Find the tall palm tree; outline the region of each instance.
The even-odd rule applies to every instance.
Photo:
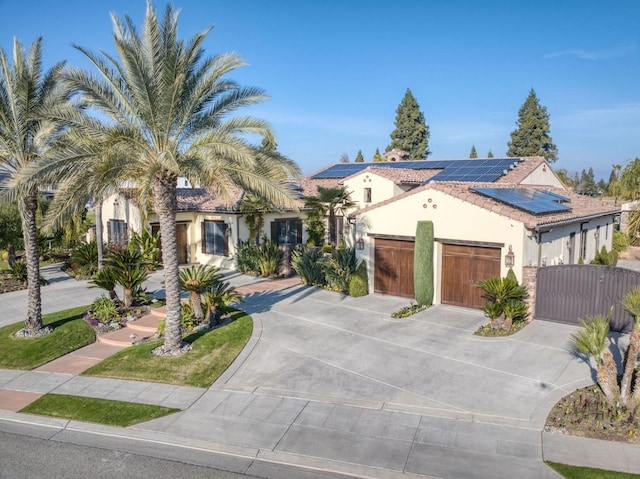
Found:
[[[260,244],[260,233],[264,226],[264,215],[266,212],[273,211],[274,209],[273,205],[258,195],[254,194],[249,194],[244,196],[239,206],[239,211],[246,216],[246,223],[249,230],[249,242],[255,241],[256,246]]]
[[[9,178],[2,186],[2,197],[18,201],[25,243],[28,285],[28,305],[24,331],[26,335],[33,335],[42,330],[40,279],[36,218],[38,205],[39,185],[33,181],[23,181],[21,174],[38,162],[46,161],[53,145],[63,128],[63,124],[50,118],[49,113],[53,110],[68,105],[70,93],[61,82],[64,66],[62,61],[43,73],[42,68],[42,38],[38,38],[30,47],[27,54],[20,40],[14,39],[12,65],[4,50],[0,49],[0,173],[4,173]]]
[[[77,46],[96,68],[97,75],[73,68],[67,75],[67,83],[77,92],[85,110],[91,114],[64,118],[73,125],[67,148],[60,154],[52,168],[71,181],[75,172],[91,168],[91,163],[104,162],[104,182],[119,186],[125,183],[135,185],[142,208],[151,205],[159,219],[167,305],[165,341],[157,354],[179,354],[184,351],[180,323],[181,310],[176,228],[177,192],[177,176],[184,176],[193,184],[208,188],[231,204],[234,185],[262,196],[277,205],[293,205],[293,199],[287,186],[289,175],[300,175],[296,164],[278,154],[258,148],[248,140],[254,135],[272,139],[270,128],[265,121],[248,116],[231,116],[239,109],[265,100],[266,96],[261,89],[240,86],[225,77],[245,63],[235,54],[221,54],[206,58],[202,45],[210,29],[197,34],[186,42],[178,38],[178,14],[170,4],[160,21],[152,5],[148,2],[142,30],[138,32],[131,18],[112,15],[116,55],[96,54]]]
[[[354,206],[349,193],[345,187],[334,187],[332,188],[318,187],[318,194],[312,197],[308,197],[305,202],[307,207],[321,211],[328,216],[328,221],[329,243],[334,246],[338,245],[336,218],[337,214]]]
[[[625,405],[630,395],[634,372],[637,364],[638,356],[640,353],[640,287],[636,287],[625,294],[621,301],[622,306],[633,316],[634,322],[634,327],[630,333],[629,342],[625,357],[624,370],[621,385],[621,399]],[[638,374],[636,374],[635,386],[633,392],[634,399],[640,399],[640,383]]]

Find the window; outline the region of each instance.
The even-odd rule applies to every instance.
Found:
[[[127,234],[127,228],[126,224],[124,220],[115,220],[113,219],[108,221],[107,227],[108,243],[113,244],[125,245],[128,241]]]
[[[575,257],[574,253],[575,251],[575,232],[571,232],[569,237],[568,244],[569,259],[568,264],[575,264]]]
[[[302,243],[302,221],[298,218],[293,218],[289,219],[282,219],[271,222],[271,241],[279,245],[288,244],[296,245]]]
[[[583,261],[586,261],[587,241],[587,230],[581,230],[580,235],[580,259],[581,257]]]
[[[372,189],[370,188],[364,188],[364,202],[367,203],[371,203],[372,199]]]
[[[228,225],[222,221],[211,221],[205,220],[202,224],[202,253],[221,256],[228,256],[229,252],[228,243]]]

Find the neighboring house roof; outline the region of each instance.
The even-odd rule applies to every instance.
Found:
[[[472,191],[473,188],[489,187],[494,188],[521,188],[521,186],[514,184],[446,182],[431,182],[405,193],[360,210],[354,213],[357,216],[385,205],[400,201],[407,197],[430,189],[442,192],[466,202],[507,217],[524,224],[527,228],[532,229],[547,225],[573,222],[583,219],[619,213],[620,208],[602,202],[598,200],[561,189],[548,187],[540,188],[530,186],[526,188],[538,189],[544,191],[550,191],[569,199],[570,211],[553,213],[542,215],[535,215]]]

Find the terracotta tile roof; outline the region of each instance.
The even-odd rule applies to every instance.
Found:
[[[329,188],[333,188],[341,186],[343,179],[339,178],[323,179],[313,179],[309,177],[305,177],[298,183],[302,189],[301,193],[306,197],[309,196],[317,196],[318,192],[318,187]]]
[[[241,200],[244,193],[239,187],[233,187],[231,194],[232,204],[228,204],[221,198],[214,193],[202,188],[181,188],[177,190],[177,204],[179,212],[235,212],[238,204]]]
[[[390,168],[371,166],[342,180],[345,181],[361,174],[369,172],[390,180],[399,185],[404,184],[412,184],[419,185],[433,177],[441,171],[441,169],[420,169],[398,168]]]
[[[563,189],[546,187],[537,189],[554,192],[570,199],[571,211],[561,212],[537,216],[471,191],[472,188],[484,187],[495,188],[515,188],[522,187],[515,184],[444,182],[433,182],[358,211],[354,214],[359,215],[379,207],[395,202],[412,195],[431,189],[442,192],[446,194],[517,221],[524,223],[525,227],[532,229],[541,226],[564,222],[571,222],[583,218],[600,216],[619,213],[619,208],[590,197],[573,193]],[[526,187],[535,189],[535,187],[527,185]]]

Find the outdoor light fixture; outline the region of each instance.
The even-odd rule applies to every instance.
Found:
[[[512,250],[512,245],[509,245],[509,249],[507,254],[505,256],[505,267],[510,268],[514,266],[514,263],[515,255]]]
[[[356,249],[359,250],[364,250],[364,240],[362,236],[359,236],[359,237],[356,242]]]

